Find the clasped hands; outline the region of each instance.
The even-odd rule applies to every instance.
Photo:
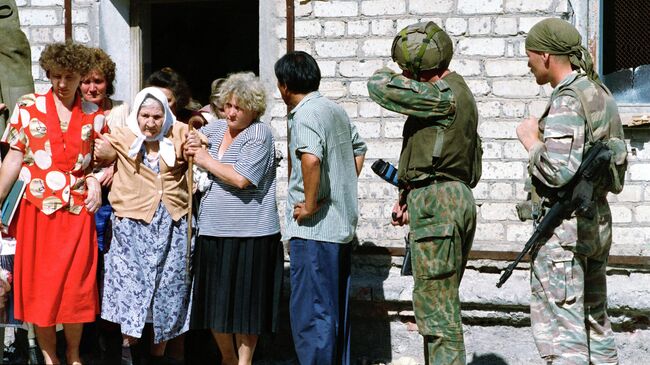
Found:
[[[186,136],[187,138],[185,142],[183,150],[186,157],[193,157],[193,162],[201,167],[205,167],[206,163],[211,156],[209,155],[208,151],[204,148],[204,144],[199,133],[195,130],[191,130],[193,131],[188,132]]]

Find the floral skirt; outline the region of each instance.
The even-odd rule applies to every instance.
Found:
[[[153,322],[154,342],[159,343],[175,337],[187,331],[189,324],[189,310],[191,303],[191,278],[186,271],[187,233],[187,221],[185,217],[175,222],[161,202],[151,223],[147,224],[143,221],[112,216],[113,237],[109,248],[105,255],[105,271],[101,317],[106,320],[120,324],[122,333],[137,338],[141,337],[143,328],[146,322]]]

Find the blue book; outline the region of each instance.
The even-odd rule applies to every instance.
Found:
[[[6,234],[14,216],[20,205],[21,200],[25,191],[26,185],[22,180],[17,179],[13,185],[9,193],[5,199],[2,204],[1,211],[1,220],[3,227],[2,232]]]

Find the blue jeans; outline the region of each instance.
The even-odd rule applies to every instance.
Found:
[[[350,344],[349,297],[351,262],[351,245],[295,238],[290,238],[290,272],[291,288],[290,307],[291,327],[296,351],[300,365],[331,365],[335,364],[348,365],[350,361]]]

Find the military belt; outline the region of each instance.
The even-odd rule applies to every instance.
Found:
[[[412,190],[422,188],[436,183],[443,182],[454,181],[451,178],[443,176],[431,176],[433,177],[428,177],[424,179],[413,181],[409,181],[406,186],[407,190]]]

